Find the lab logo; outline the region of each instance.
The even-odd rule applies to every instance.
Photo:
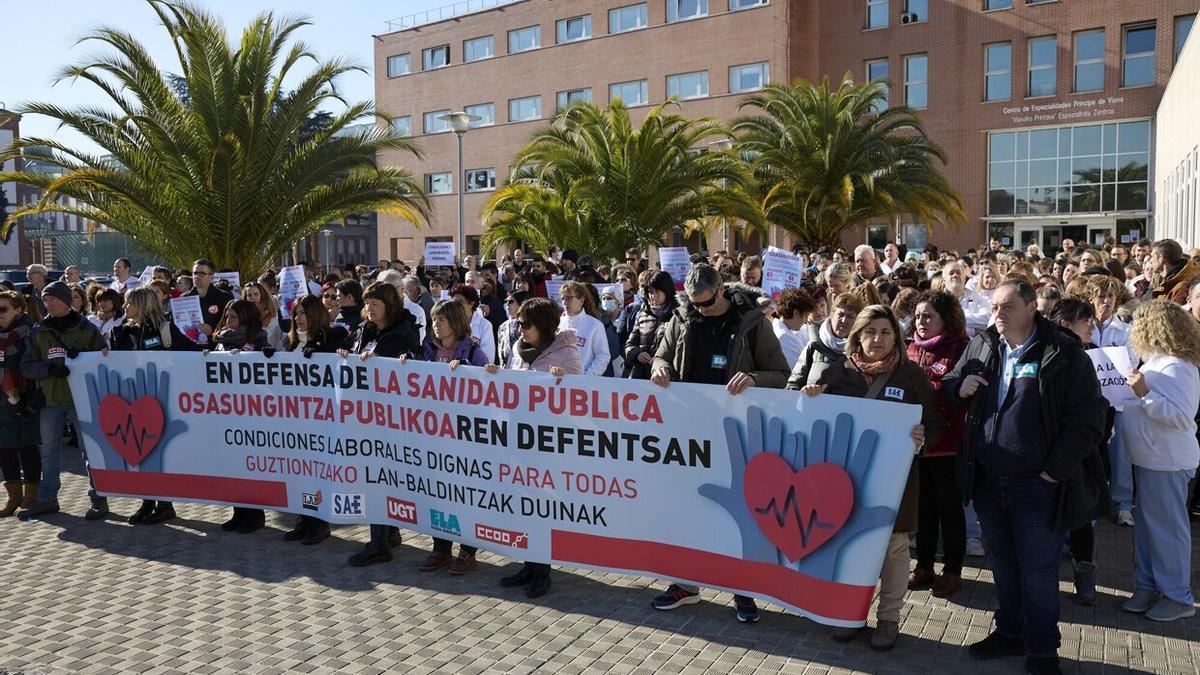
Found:
[[[475,528],[475,535],[477,539],[515,548],[523,549],[527,549],[528,545],[528,537],[527,533],[508,530],[476,523]]]
[[[430,514],[430,524],[431,528],[440,532],[457,536],[461,536],[461,528],[456,514],[448,514],[436,509],[431,509]]]
[[[335,517],[348,518],[363,517],[365,514],[365,507],[364,496],[360,494],[335,493],[334,496],[332,514]]]
[[[316,493],[302,493],[302,507],[308,510],[317,511],[323,501],[323,497],[322,493],[319,489]]]
[[[387,514],[389,519],[416,525],[418,521],[416,506],[414,502],[400,499],[389,496],[387,499]]]

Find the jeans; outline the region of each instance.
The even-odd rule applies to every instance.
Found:
[[[452,551],[453,542],[450,540],[433,537],[433,552],[449,555]],[[470,545],[460,544],[460,555],[473,555],[477,552],[477,548]]]
[[[1059,628],[1059,560],[1065,536],[1055,531],[1054,522],[1057,510],[1059,487],[1037,476],[1022,478],[991,478],[979,472],[974,487],[974,502],[989,549],[997,597],[997,608],[995,614],[996,632],[1007,637],[1024,638],[1027,656],[1055,656],[1061,640]]]
[[[944,554],[942,574],[961,575],[966,545],[965,519],[961,492],[958,488],[954,456],[940,457],[922,457],[918,463],[920,486],[918,505],[918,528],[916,536],[917,567],[933,572],[939,536],[941,536]]]
[[[1192,534],[1186,506],[1188,484],[1196,470],[1160,471],[1134,466],[1136,484],[1134,540],[1136,560],[1135,581],[1138,588],[1156,591],[1177,602],[1192,605],[1194,601],[1190,586]]]
[[[74,406],[46,406],[40,411],[39,420],[41,443],[40,453],[42,466],[42,478],[36,496],[37,501],[56,501],[60,487],[61,455],[64,431],[68,421],[78,429],[78,421]],[[88,470],[89,486],[88,496],[94,499],[97,495]],[[88,467],[86,453],[84,457],[85,469]]]
[[[982,532],[976,511],[974,502],[973,501],[965,506],[964,511],[965,532],[967,538],[982,539]]]
[[[1128,511],[1132,509],[1134,501],[1134,491],[1133,468],[1125,452],[1121,429],[1123,421],[1122,413],[1117,413],[1115,417],[1113,433],[1109,443],[1110,485],[1111,499],[1119,511]]]

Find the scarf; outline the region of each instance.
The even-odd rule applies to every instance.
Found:
[[[879,361],[871,362],[867,362],[859,353],[851,354],[849,358],[861,373],[869,387],[878,376],[894,371],[899,361],[899,353],[898,349],[893,349],[888,356]]]
[[[920,349],[927,351],[932,351],[937,348],[946,337],[946,333],[944,332],[931,338],[924,340],[914,334],[913,339],[913,343],[917,345]]]
[[[529,345],[523,337],[518,339],[514,346],[515,351],[526,365],[532,366],[538,357],[548,349],[553,340],[549,341],[543,346],[539,347]]]
[[[296,343],[293,348],[295,350],[303,350],[309,342],[309,337],[307,331],[304,331],[297,329],[296,334]]]
[[[830,326],[830,321],[827,319],[820,324],[819,331],[819,336],[822,343],[840,353],[844,353],[847,340],[845,337],[838,337],[832,333]]]
[[[218,343],[226,346],[230,349],[240,349],[246,344],[250,342],[247,326],[238,326],[237,328],[224,330],[214,336],[214,340]]]

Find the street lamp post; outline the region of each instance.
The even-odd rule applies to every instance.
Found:
[[[325,240],[325,267],[327,274],[332,266],[332,251],[331,240],[333,233],[332,229],[328,229],[321,230]]]
[[[458,233],[456,243],[457,253],[461,260],[465,255],[465,177],[463,165],[463,137],[470,127],[471,122],[478,121],[481,117],[460,111],[437,116],[439,120],[449,121],[457,138],[457,156],[458,210]]]
[[[727,152],[733,149],[734,145],[732,139],[725,138],[717,141],[712,145],[722,152]],[[723,234],[722,249],[729,250],[729,245],[728,241],[729,235],[729,225],[727,216],[723,216]],[[723,188],[728,190],[728,180],[723,178]]]

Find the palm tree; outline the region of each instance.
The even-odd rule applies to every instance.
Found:
[[[886,101],[883,83],[855,84],[848,73],[835,91],[826,77],[818,86],[799,79],[793,86],[769,85],[743,102],[742,107],[756,109],[760,115],[739,117],[733,124],[740,152],[747,158],[760,185],[762,206],[767,219],[809,245],[836,244],[844,230],[876,218],[889,219],[904,213],[930,224],[961,223],[965,218],[962,202],[939,167],[946,160],[943,150],[927,137],[915,112],[907,107],[883,108]]]
[[[701,229],[711,224],[714,214],[744,221],[753,227],[762,227],[763,218],[751,193],[754,178],[732,152],[707,152],[705,146],[720,138],[728,138],[728,130],[712,118],[691,120],[668,110],[673,100],[651,109],[640,126],[635,127],[620,99],[605,108],[582,102],[560,111],[552,124],[538,131],[516,157],[510,181],[486,202],[482,215],[486,228],[483,244],[489,251],[504,243],[520,240],[541,251],[554,244],[603,256],[618,256],[629,248],[660,244],[674,228]]]
[[[348,103],[338,95],[334,81],[346,72],[363,71],[342,59],[318,60],[301,41],[287,45],[296,31],[310,23],[303,17],[276,18],[271,12],[260,15],[243,30],[236,52],[229,44],[224,26],[213,16],[189,4],[164,0],[147,0],[168,31],[179,58],[183,82],[172,82],[133,35],[110,27],[99,27],[86,38],[111,48],[110,53],[65,69],[61,76],[89,81],[106,94],[117,110],[89,107],[68,109],[44,103],[27,104],[17,113],[45,115],[82,134],[105,152],[104,156],[45,138],[24,138],[0,155],[0,161],[20,157],[62,167],[60,175],[20,171],[0,173],[0,181],[20,181],[44,189],[42,200],[11,213],[0,231],[7,232],[20,217],[45,212],[73,214],[125,234],[170,264],[181,267],[202,256],[212,259],[217,267],[238,270],[244,279],[258,274],[300,239],[351,214],[373,210],[394,213],[419,225],[430,213],[427,198],[410,172],[398,167],[376,167],[375,156],[381,150],[419,151],[383,124],[370,131],[339,136],[338,132],[358,121],[380,117],[370,102]],[[319,107],[334,100],[345,107],[317,131],[303,134]],[[296,66],[308,58],[315,63],[310,73],[298,73]],[[297,84],[288,94],[283,89],[284,79]],[[76,206],[58,197],[74,197]]]

